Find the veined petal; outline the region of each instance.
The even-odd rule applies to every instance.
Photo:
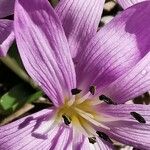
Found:
[[[125,119],[129,121],[133,121],[137,122],[137,120],[136,120],[131,116],[130,112],[136,112],[142,116],[149,125],[150,121],[150,109],[149,105],[133,104],[123,104],[113,105],[109,105],[105,104],[107,105],[101,105],[97,108],[100,112],[113,117],[119,120],[120,118],[120,120]]]
[[[131,6],[140,2],[147,1],[145,0],[117,0],[120,5],[125,9]]]
[[[141,95],[146,92],[150,90],[150,51],[138,64],[129,71],[127,72],[112,83],[109,86],[102,90],[102,92],[103,94],[108,96],[109,97],[114,101],[118,103],[123,103],[129,100]]]
[[[114,122],[111,122],[109,128],[110,126],[110,129],[107,134],[114,139],[120,142],[125,144],[130,145],[139,149],[146,150],[150,149],[150,126],[146,124],[136,123],[138,122],[126,121],[118,121]]]
[[[150,42],[149,44],[150,36],[150,23],[149,19],[150,9],[150,2],[147,1],[134,6],[124,11],[117,16],[109,23],[100,30],[95,37],[91,40],[81,56],[80,61],[77,66],[77,77],[78,87],[83,85],[83,86],[88,88],[91,85],[96,85],[99,93],[101,88],[108,85],[129,70],[134,66],[149,52],[150,48]]]
[[[60,145],[62,149],[68,148],[69,146],[69,141],[72,141],[72,139],[69,139],[70,132],[71,130],[62,125],[56,125],[53,129],[48,132],[48,136],[44,138],[45,137],[37,137],[32,134],[45,120],[46,118],[50,120],[53,115],[53,110],[45,109],[47,110],[43,110],[34,114],[21,119],[7,125],[3,126],[0,127],[0,149],[7,150],[9,149],[14,150],[18,150],[20,149],[25,150],[34,149],[39,150],[43,149],[47,150],[51,149],[55,150],[60,149]]]
[[[14,10],[14,6],[15,0],[0,0],[0,18],[6,17],[7,16],[13,14]]]
[[[91,38],[92,36],[96,34],[98,27],[98,26],[103,9],[104,4],[104,0],[61,0],[56,7],[56,11],[61,20],[67,37],[69,44],[72,56],[73,57],[75,57],[78,53],[84,49]]]
[[[13,24],[13,21],[8,20],[4,19],[0,19],[0,56],[4,56],[8,53],[7,52],[14,40]]]
[[[76,80],[74,67],[69,49],[65,35],[63,29],[59,20],[53,9],[47,0],[32,0],[32,5],[29,6],[30,0],[17,0],[15,8],[15,20],[14,24],[15,28],[16,39],[20,54],[25,67],[30,76],[34,79],[53,102],[57,106],[63,103],[65,96],[70,96],[72,88],[76,87]]]

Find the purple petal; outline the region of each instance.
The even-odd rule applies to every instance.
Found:
[[[61,0],[55,9],[61,20],[67,37],[69,44],[72,56],[73,57],[75,57],[78,53],[84,49],[91,38],[92,36],[96,34],[98,26],[103,9],[104,4],[104,0],[86,0],[86,3],[85,0]]]
[[[20,54],[25,67],[30,76],[34,79],[49,97],[53,102],[57,106],[64,102],[64,97],[69,95],[72,88],[76,87],[76,80],[74,67],[65,35],[63,29],[59,20],[53,9],[47,0],[32,0],[32,5],[29,6],[30,0],[17,0],[15,10],[15,29],[16,39]]]
[[[13,14],[14,10],[14,6],[15,0],[0,0],[0,18],[6,17],[7,16]]]
[[[125,9],[131,6],[140,2],[147,1],[145,0],[117,0],[120,5]]]
[[[51,117],[49,117],[53,115],[53,110],[50,110],[46,109],[48,110],[43,110],[39,112],[21,119],[7,125],[0,127],[0,149],[7,150],[5,149],[25,150],[34,149],[39,150],[43,149],[47,150],[51,149],[55,150],[60,149],[60,146],[63,149],[67,149],[69,145],[69,141],[73,140],[71,139],[69,139],[71,129],[70,131],[70,129],[63,126],[57,126],[53,128],[53,129],[49,131],[48,136],[47,138],[42,138],[33,136],[34,130],[36,130],[41,123],[44,122],[46,116],[49,119],[51,119]]]
[[[150,126],[146,124],[142,124],[130,121],[117,121],[115,122],[111,122],[109,126],[110,128],[110,130],[108,132],[109,136],[118,141],[125,144],[130,145],[139,149],[146,150],[150,149]]]
[[[88,87],[87,88],[91,85],[96,85],[98,90],[96,91],[100,92],[101,88],[108,85],[119,77],[124,74],[139,62],[148,52],[150,48],[150,42],[149,44],[150,36],[150,24],[149,20],[150,8],[150,2],[143,2],[128,9],[121,13],[117,16],[109,23],[100,30],[95,37],[91,40],[81,56],[80,61],[77,66],[77,78],[78,86]]]
[[[13,24],[13,21],[8,20],[0,19],[0,56],[4,56],[8,53],[7,52],[14,40]]]
[[[127,72],[111,84],[106,88],[102,90],[102,93],[106,95],[115,101],[115,102],[119,103],[123,103],[129,100],[141,95],[146,92],[150,90],[150,51],[138,64],[129,71]]]
[[[150,125],[149,127],[150,119],[150,108],[148,105],[144,105],[130,104],[132,105],[126,104],[122,104],[120,105],[99,105],[99,107],[97,107],[97,110],[103,115],[105,115],[105,118],[110,118],[110,120],[109,122],[105,120],[105,125],[111,129],[106,131],[105,131],[111,138],[121,142],[122,143],[136,147],[143,150],[143,149],[147,149],[146,150],[150,148],[150,143],[148,139],[150,138]],[[141,123],[139,123],[130,113],[132,112],[136,112],[140,114],[146,121],[146,123],[145,124]]]
[[[125,119],[129,121],[133,121],[137,122],[137,120],[136,120],[131,116],[130,112],[136,112],[140,114],[146,121],[146,123],[150,123],[150,109],[149,105],[132,104],[120,104],[118,105],[101,105],[97,108],[100,112],[113,117],[120,119],[120,120]]]

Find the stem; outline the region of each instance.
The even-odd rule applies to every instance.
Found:
[[[9,68],[17,75],[23,80],[26,82],[28,82],[33,88],[37,88],[37,85],[33,81],[26,73],[17,63],[15,60],[8,56],[5,57],[1,58],[0,59],[2,63],[3,61],[3,65],[4,64]]]

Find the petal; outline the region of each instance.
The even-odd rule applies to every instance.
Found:
[[[131,6],[140,2],[147,1],[145,0],[117,0],[120,5],[125,9]]]
[[[79,52],[83,50],[93,35],[96,34],[100,20],[103,9],[104,4],[104,0],[86,0],[86,3],[85,0],[61,0],[57,6],[56,7],[56,11],[61,20],[67,37],[69,44],[72,56],[73,57],[75,57]]]
[[[33,0],[31,5],[29,6],[30,0],[20,0],[16,1],[15,14],[15,29],[16,39],[20,54],[25,67],[30,76],[34,79],[49,97],[53,101],[54,105],[58,106],[64,102],[64,96],[71,94],[71,89],[76,87],[76,80],[74,67],[65,35],[63,29],[59,20],[53,9],[47,0]]]
[[[143,2],[128,9],[124,11],[117,16],[109,23],[100,30],[95,37],[92,38],[87,47],[81,56],[80,61],[76,67],[77,69],[77,78],[78,86],[83,86],[83,87],[87,86],[87,89],[91,85],[96,85],[99,93],[101,88],[108,85],[119,77],[125,73],[138,63],[148,52],[150,48],[149,39],[150,41],[150,28],[149,24],[150,24],[149,18],[150,10],[150,2]]]
[[[28,143],[30,146],[32,150],[32,142],[34,142],[34,140],[38,143],[42,143],[45,141],[42,139],[36,139],[35,137],[31,136],[31,134],[38,124],[41,123],[40,117],[42,116],[43,117],[42,119],[46,118],[44,116],[48,114],[49,115],[51,115],[53,112],[53,110],[49,110],[47,109],[38,112],[32,115],[25,117],[7,125],[3,126],[0,127],[0,149],[6,150],[7,149],[16,150],[21,148],[22,150]],[[34,144],[33,145],[34,147]]]
[[[112,99],[116,102],[119,103],[123,103],[129,100],[141,95],[146,92],[150,90],[150,51],[138,64],[129,71],[116,80],[114,82],[104,89],[102,91],[103,94],[106,95]]]
[[[136,120],[131,116],[130,112],[136,112],[140,114],[146,121],[147,125],[148,124],[150,123],[150,109],[149,105],[132,104],[120,104],[118,105],[101,105],[97,108],[100,112],[101,113],[102,113],[111,117],[115,118],[120,119],[120,120],[125,119],[129,121],[133,121],[137,122],[137,120]]]
[[[89,142],[89,139],[83,135],[77,130],[75,130],[73,136],[73,145],[72,149],[75,150],[86,150],[84,149],[89,150],[99,150],[97,149],[104,150],[110,150],[114,149],[113,146],[102,140],[97,137],[96,139],[96,143],[93,144]]]
[[[109,126],[110,128],[109,132],[108,130],[108,135],[114,139],[118,141],[127,145],[130,145],[135,147],[139,149],[146,150],[150,149],[150,126],[146,124],[142,124],[130,121],[118,121],[116,122],[111,122]]]
[[[8,53],[7,52],[14,40],[13,24],[13,21],[8,20],[0,19],[0,56],[4,56]]]
[[[53,116],[54,111],[52,108],[51,110],[47,109],[34,114],[23,118],[7,125],[0,127],[0,149],[7,150],[5,149],[17,150],[22,149],[20,150],[34,149],[39,150],[43,149],[47,150],[51,149],[56,150],[63,148],[61,149],[66,149],[70,150],[67,148],[70,146],[69,142],[73,140],[69,138],[70,136],[71,130],[65,126],[61,125],[56,125],[53,129],[49,131],[48,136],[47,138],[37,137],[33,136],[34,131],[44,122],[45,124],[45,118],[51,119],[52,115]]]
[[[6,17],[7,16],[13,14],[14,10],[14,6],[15,0],[0,0],[0,18]]]

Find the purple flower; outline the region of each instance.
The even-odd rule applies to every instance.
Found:
[[[0,19],[0,56],[4,56],[8,53],[7,52],[14,40],[13,25],[13,21],[6,19]],[[3,18],[9,15],[13,14],[14,4],[15,0],[0,0],[0,18]]]
[[[51,100],[54,106],[31,115],[4,126],[0,127],[0,149],[5,150],[20,150],[38,149],[71,150],[100,149],[104,150],[113,149],[113,140],[115,140],[142,149],[150,149],[150,124],[150,107],[146,105],[128,104],[123,104],[127,101],[149,90],[150,86],[150,25],[149,17],[150,11],[150,2],[144,2],[129,8],[118,15],[97,33],[97,27],[102,10],[103,2],[99,0],[76,1],[74,0],[61,0],[54,11],[47,0],[32,0],[32,6],[29,0],[17,0],[15,8],[15,19],[14,24],[16,40],[21,58],[28,73],[39,85]]]

